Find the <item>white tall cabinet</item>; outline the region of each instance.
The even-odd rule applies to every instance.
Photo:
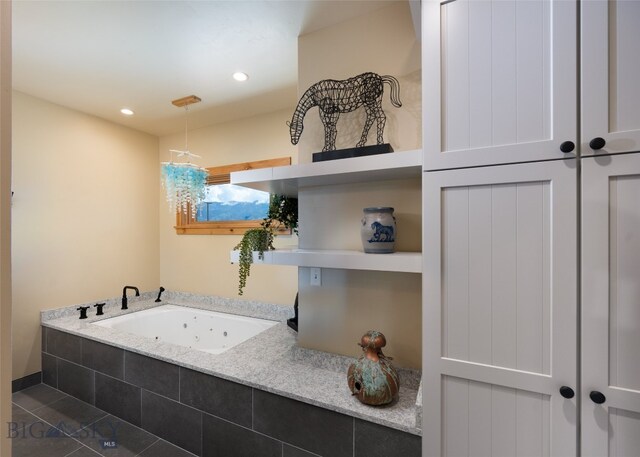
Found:
[[[423,107],[424,113],[423,146],[425,150],[425,168],[429,170],[568,158],[575,158],[577,137],[576,110],[577,97],[576,82],[577,61],[576,46],[576,4],[571,1],[455,0],[451,1],[423,0]]]
[[[582,301],[582,423],[582,455],[591,457],[610,456],[640,456],[640,153],[609,156],[582,159]]]
[[[640,77],[640,2],[624,0],[612,1],[591,0],[581,2],[581,106],[582,156],[605,153],[640,152],[640,91],[638,87]]]
[[[640,1],[501,0],[423,1],[423,113],[424,177],[423,358],[424,456],[640,456],[640,94]]]
[[[640,456],[640,87],[640,1],[589,1],[581,3],[581,129],[582,133],[581,216],[581,312],[582,391],[581,396],[581,440],[583,456]]]
[[[426,173],[424,179],[425,210],[423,340],[423,429],[424,456],[524,456],[575,455],[576,399],[565,399],[558,394],[561,386],[576,389],[576,160],[568,160],[464,169]]]

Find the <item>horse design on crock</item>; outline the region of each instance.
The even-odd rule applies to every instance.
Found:
[[[368,242],[394,242],[394,230],[392,226],[386,226],[377,221],[371,224],[371,227],[374,231],[371,238]]]
[[[382,76],[372,72],[368,72],[345,80],[323,80],[311,86],[302,96],[293,114],[291,121],[286,123],[290,128],[291,143],[297,145],[303,130],[303,121],[306,114],[311,108],[318,106],[320,116],[325,132],[325,139],[323,151],[335,150],[335,144],[337,133],[336,125],[340,114],[351,112],[363,106],[367,115],[360,140],[356,146],[361,147],[365,145],[369,131],[375,120],[377,124],[377,144],[383,144],[383,132],[386,121],[386,116],[382,108],[382,98],[385,84],[390,86],[390,100],[394,107],[402,107],[399,97],[399,84],[396,78],[388,75]]]

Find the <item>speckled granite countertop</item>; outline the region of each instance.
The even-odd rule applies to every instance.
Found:
[[[162,303],[155,303],[156,292],[143,293],[141,297],[129,298],[129,311],[120,311],[120,298],[105,299],[105,315],[97,317],[92,312],[87,320],[78,320],[78,305],[41,312],[42,325],[108,344],[273,393],[417,435],[421,435],[421,399],[418,393],[420,374],[414,371],[400,369],[401,385],[399,400],[389,405],[378,407],[364,405],[351,395],[346,379],[347,366],[356,359],[297,347],[297,333],[287,327],[285,320],[290,317],[293,309],[275,305],[251,301],[167,291],[163,295]],[[275,320],[282,322],[221,354],[216,355],[168,343],[156,341],[129,333],[91,324],[99,320],[158,306],[164,304],[172,304]]]

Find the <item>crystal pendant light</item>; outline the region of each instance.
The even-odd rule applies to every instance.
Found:
[[[174,105],[180,107],[185,106],[185,150],[170,149],[171,157],[170,162],[161,162],[161,178],[171,212],[181,211],[185,213],[190,212],[192,218],[195,218],[198,205],[205,199],[206,180],[208,176],[207,170],[191,163],[191,158],[201,157],[190,152],[188,148],[188,105],[201,101],[201,99],[193,95],[172,101]],[[186,162],[173,162],[173,153],[176,153],[176,158],[185,157]]]

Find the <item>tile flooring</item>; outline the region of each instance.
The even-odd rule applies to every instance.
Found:
[[[13,421],[7,425],[7,433],[12,439],[13,457],[95,457],[99,456],[122,457],[195,457],[191,454],[141,429],[103,411],[44,384],[39,384],[13,394]]]

